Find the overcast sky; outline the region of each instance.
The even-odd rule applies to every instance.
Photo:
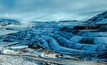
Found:
[[[52,21],[55,20],[73,20],[71,19],[75,20],[73,19],[81,20],[85,20],[92,17],[93,16],[99,13],[103,12],[107,10],[107,0],[0,0],[0,18],[12,18],[29,21],[30,20],[41,21],[45,21],[43,20],[47,21],[52,20]]]

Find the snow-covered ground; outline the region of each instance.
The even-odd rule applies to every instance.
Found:
[[[47,61],[47,63],[46,62],[42,62],[45,61],[45,59],[44,60],[42,59],[42,61],[39,61],[37,59],[34,58],[24,57],[24,56],[4,56],[4,55],[0,55],[0,65],[57,65],[60,64],[60,65],[106,65],[106,64],[101,64],[101,63],[98,63],[93,61],[83,61],[83,62],[82,61],[73,61],[73,60],[58,60],[60,62],[54,61],[54,62],[57,62],[53,64],[53,63],[48,63],[52,61]],[[59,63],[57,64],[57,63]],[[52,62],[53,62],[53,61]],[[60,64],[61,63],[61,64]]]
[[[0,65],[42,65],[42,63],[38,63],[37,61],[32,61],[34,60],[24,57],[26,58],[19,56],[6,56],[0,55]],[[29,60],[30,60],[30,61],[29,62]]]
[[[18,32],[13,30],[7,30],[3,29],[1,30],[0,31],[0,35],[5,35],[6,34]]]

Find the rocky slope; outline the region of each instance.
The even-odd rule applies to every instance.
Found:
[[[88,61],[100,61],[107,62],[107,30],[107,24],[105,23],[107,18],[106,17],[107,12],[104,12],[104,13],[97,15],[97,19],[96,17],[96,16],[88,20],[85,22],[75,22],[77,23],[71,22],[37,22],[36,25],[27,30],[9,34],[0,36],[0,41],[3,42],[18,42],[18,44],[6,45],[6,47],[10,47],[16,45],[16,46],[19,45],[19,47],[23,45],[27,45],[30,48],[36,49],[40,48],[49,50],[62,55],[67,55],[75,57],[81,60]],[[101,20],[96,20],[98,19],[100,18]],[[103,19],[104,21],[104,22],[102,21]],[[99,23],[100,22],[102,23]]]
[[[19,21],[12,19],[1,18],[0,20],[0,24],[1,26],[14,25],[20,25]]]

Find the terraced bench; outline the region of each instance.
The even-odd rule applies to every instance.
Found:
[[[39,23],[34,26],[30,29],[25,31],[21,31],[16,33],[0,36],[0,40],[4,42],[8,41],[13,42],[22,42],[27,45],[29,45],[36,48],[37,46],[35,45],[38,45],[43,48],[54,51],[55,52],[63,54],[74,55],[78,56],[83,59],[90,58],[90,60],[96,60],[96,59],[98,60],[103,59],[107,61],[107,40],[106,42],[107,38],[107,24],[102,22],[100,26],[100,24],[95,24],[98,22],[103,21],[101,20],[106,19],[107,19],[106,16],[107,16],[105,12],[101,14],[94,17],[93,18],[86,21],[85,23],[85,25],[82,21],[81,24],[77,24],[77,25],[70,24],[72,22],[67,22],[68,24],[61,24],[64,22],[59,22],[47,23],[49,22],[45,23],[43,22],[39,24]],[[100,17],[102,18],[103,16],[103,19],[99,19],[101,18]],[[98,19],[98,20],[96,19],[97,17]],[[90,22],[91,21],[93,22]],[[91,24],[93,25],[90,25]],[[87,56],[88,54],[88,57]]]

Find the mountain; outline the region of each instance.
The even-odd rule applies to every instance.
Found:
[[[86,21],[88,24],[107,24],[107,11],[104,12],[93,17]]]
[[[0,24],[1,26],[12,25],[20,25],[19,21],[12,19],[11,19],[4,18],[0,19]]]

